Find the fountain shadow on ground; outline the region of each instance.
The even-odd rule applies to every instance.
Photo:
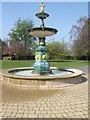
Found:
[[[81,78],[82,78],[82,82],[81,83],[85,82],[88,80],[86,76],[84,75],[82,75]],[[80,83],[79,83],[79,84],[80,84]]]

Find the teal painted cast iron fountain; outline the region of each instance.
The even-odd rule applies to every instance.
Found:
[[[29,34],[33,36],[35,36],[39,38],[39,46],[35,51],[35,60],[33,73],[37,73],[44,74],[51,73],[50,69],[50,65],[48,61],[48,50],[45,46],[45,41],[46,37],[51,36],[57,33],[57,30],[53,28],[49,28],[44,26],[44,18],[45,20],[48,16],[49,18],[49,14],[44,12],[45,3],[44,5],[42,1],[42,5],[41,3],[40,8],[41,9],[40,13],[37,13],[36,15],[40,20],[41,18],[41,22],[40,27],[32,28],[33,29],[28,29]]]
[[[40,27],[32,28],[33,29],[28,29],[29,34],[33,36],[35,36],[39,38],[39,46],[35,51],[35,60],[34,67],[16,68],[10,69],[5,71],[2,75],[2,79],[3,83],[20,87],[24,87],[32,89],[51,89],[57,88],[57,89],[61,87],[62,86],[69,86],[74,84],[81,83],[83,81],[81,75],[82,75],[82,71],[75,69],[62,69],[64,70],[54,67],[50,67],[50,65],[48,61],[48,50],[45,46],[45,41],[46,37],[51,36],[57,33],[57,30],[53,28],[49,28],[44,26],[44,19],[46,19],[49,15],[49,14],[44,12],[44,6],[46,6],[42,3],[40,6],[41,10],[41,12],[36,14],[37,17],[41,19],[41,23]]]

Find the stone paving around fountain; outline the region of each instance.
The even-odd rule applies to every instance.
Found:
[[[3,85],[2,86],[2,112],[0,115],[1,116],[4,118],[88,118],[88,81],[86,81],[86,82],[68,87],[63,87],[62,89],[56,90],[35,90],[25,89],[15,88]],[[85,77],[88,77],[88,74],[86,73]]]

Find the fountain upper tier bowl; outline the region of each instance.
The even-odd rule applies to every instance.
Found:
[[[40,12],[42,13],[37,13],[36,16],[41,19],[45,19],[50,16],[49,15],[48,13]]]
[[[41,37],[46,37],[51,36],[57,33],[58,31],[56,29],[47,27],[38,27],[30,29],[26,30],[28,31],[30,35],[35,36],[40,38]]]

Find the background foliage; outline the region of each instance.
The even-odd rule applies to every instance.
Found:
[[[62,39],[59,41],[54,40],[54,39],[47,43],[46,46],[49,50],[49,59],[72,59],[88,59],[89,55],[90,57],[90,52],[88,52],[88,50],[90,46],[89,38],[88,37],[90,33],[88,31],[88,27],[90,27],[90,18],[82,17],[77,21],[77,24],[72,26],[70,33],[70,40],[69,42],[65,42],[64,39]],[[5,40],[1,40],[0,38],[0,43],[2,43],[2,53],[3,57],[7,56],[11,57],[12,55],[16,55],[18,59],[23,59],[21,60],[28,59],[34,59],[35,50],[38,46],[38,42],[36,38],[28,34],[27,29],[34,27],[34,21],[31,19],[25,19],[21,20],[20,18],[15,22],[14,26],[11,30],[8,35],[9,37],[9,39]]]

